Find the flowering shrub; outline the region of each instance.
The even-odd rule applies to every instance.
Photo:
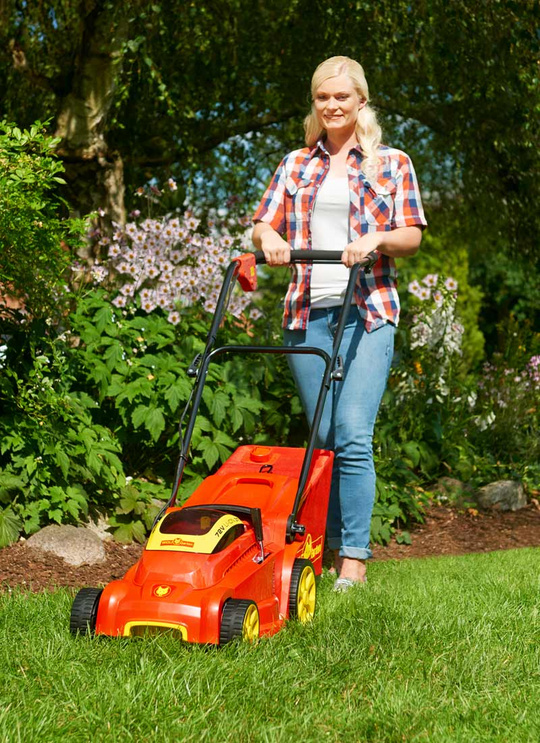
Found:
[[[491,362],[484,364],[476,393],[472,396],[474,415],[473,421],[476,431],[471,431],[483,448],[489,451],[495,459],[507,459],[510,452],[512,459],[519,459],[523,462],[540,462],[540,442],[539,435],[540,409],[540,355],[533,355],[521,370],[508,365],[501,355],[495,355]]]
[[[181,321],[181,309],[201,303],[206,311],[211,312],[215,310],[224,271],[229,264],[232,256],[251,248],[247,229],[250,219],[221,216],[213,215],[203,221],[190,210],[177,210],[160,218],[142,217],[139,210],[131,214],[133,219],[123,229],[117,228],[112,236],[98,234],[99,248],[107,250],[107,261],[94,265],[92,271],[94,281],[109,287],[119,286],[119,290],[111,303],[118,308],[138,307],[148,314],[157,309],[166,311],[168,321],[175,325]],[[251,300],[248,295],[237,293],[230,298],[229,311],[238,318],[251,306]],[[138,189],[138,194],[151,204],[159,199],[162,193],[156,186]],[[175,191],[176,183],[170,178],[165,188]],[[259,316],[258,309],[251,307],[251,318]]]
[[[412,365],[407,365],[394,375],[393,379],[397,402],[401,404],[408,398],[422,396],[426,404],[443,403],[449,394],[449,376],[452,371],[452,364],[461,353],[461,342],[464,330],[462,325],[456,319],[457,282],[450,277],[445,279],[435,274],[428,274],[422,280],[422,284],[415,280],[409,284],[409,291],[417,301],[409,330],[409,342],[404,350],[406,358],[410,358]]]

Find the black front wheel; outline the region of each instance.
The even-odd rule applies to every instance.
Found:
[[[92,635],[95,630],[99,602],[103,589],[89,588],[83,588],[77,593],[72,606],[70,621],[70,632],[74,635]]]
[[[260,632],[260,621],[258,609],[256,603],[250,600],[229,599],[225,603],[223,607],[220,631],[219,645],[223,645],[237,638],[241,638],[246,641],[253,643],[259,638]]]

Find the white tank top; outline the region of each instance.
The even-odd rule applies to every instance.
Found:
[[[342,252],[349,242],[349,190],[347,177],[333,177],[327,176],[320,189],[317,196],[311,222],[312,248],[318,250],[333,250]],[[334,264],[314,264],[312,269],[311,286],[311,308],[325,308],[342,304],[349,276],[349,269],[341,263]]]

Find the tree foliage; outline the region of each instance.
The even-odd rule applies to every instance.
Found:
[[[6,0],[0,7],[0,97],[3,114],[27,126],[38,117],[53,116],[67,170],[70,201],[82,211],[102,206],[118,221],[124,217],[124,179],[128,205],[135,187],[156,174],[159,178],[174,176],[200,198],[219,203],[234,193],[250,204],[260,192],[262,183],[284,152],[302,142],[302,119],[308,108],[309,79],[317,63],[331,54],[347,54],[360,60],[365,67],[374,103],[379,111],[387,141],[412,153],[425,192],[430,222],[444,227],[450,245],[457,240],[471,252],[471,271],[483,285],[494,316],[508,313],[520,296],[515,287],[525,278],[531,292],[523,304],[529,313],[538,293],[537,273],[528,265],[535,254],[538,229],[539,112],[537,5],[533,0],[379,0],[341,0],[330,4],[317,0],[277,0],[272,4],[242,0],[211,0],[204,2],[130,0],[121,4],[105,0],[53,0],[46,4]]]

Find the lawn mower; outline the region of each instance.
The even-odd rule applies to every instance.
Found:
[[[339,348],[359,269],[369,271],[376,259],[372,256],[352,268],[336,332],[331,356],[316,347],[290,348],[282,346],[232,345],[213,347],[236,280],[246,292],[257,289],[256,265],[266,262],[261,251],[234,258],[227,269],[204,351],[194,359],[187,372],[195,381],[185,413],[189,412],[171,497],[157,518],[140,559],[121,580],[112,581],[104,589],[84,588],[76,594],[71,611],[70,630],[74,635],[135,636],[170,631],[186,642],[223,645],[239,637],[249,641],[278,632],[289,617],[305,623],[312,619],[316,602],[316,577],[321,575],[326,519],[332,472],[333,452],[314,448],[327,391],[344,377]],[[323,359],[325,368],[306,448],[248,445],[240,446],[214,474],[207,477],[181,507],[175,503],[189,453],[190,443],[209,365],[218,357],[231,353],[252,354],[313,354]],[[291,262],[327,263],[340,261],[340,251],[291,251]]]

